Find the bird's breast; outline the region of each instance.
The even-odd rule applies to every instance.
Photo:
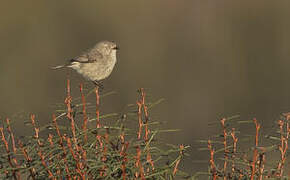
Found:
[[[79,69],[76,71],[81,74],[87,79],[93,81],[98,80],[96,81],[102,80],[108,77],[111,73],[114,67],[116,62],[116,58],[108,58],[111,60],[105,61],[97,61],[93,63],[85,63],[81,64]]]

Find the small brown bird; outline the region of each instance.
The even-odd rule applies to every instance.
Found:
[[[117,50],[119,49],[115,42],[109,41],[101,41],[96,44],[93,48],[89,49],[83,53],[81,55],[69,60],[67,64],[59,66],[53,67],[53,69],[57,69],[67,67],[74,69],[86,79],[91,81],[96,85],[100,87],[102,86],[100,82],[102,80],[108,77],[111,73],[115,65],[117,60],[116,55]]]

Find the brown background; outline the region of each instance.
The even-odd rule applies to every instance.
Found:
[[[148,0],[144,1],[128,0],[80,0],[46,1],[33,0],[29,1],[2,1],[0,9],[0,110],[1,117],[12,117],[20,111],[36,113],[41,124],[48,122],[52,111],[51,104],[64,101],[66,71],[51,71],[49,67],[61,64],[66,60],[78,54],[100,40],[113,40],[120,44],[121,50],[118,55],[119,60],[115,70],[105,83],[106,91],[114,90],[119,93],[107,98],[103,105],[103,113],[121,111],[126,104],[135,102],[137,88],[146,87],[156,100],[161,96],[167,100],[152,111],[157,120],[169,122],[163,127],[181,129],[183,131],[166,136],[169,143],[191,145],[191,157],[186,160],[187,170],[202,169],[206,172],[206,167],[192,161],[207,160],[209,154],[196,152],[198,139],[205,139],[218,129],[208,128],[208,123],[225,116],[240,114],[243,121],[255,116],[263,124],[263,128],[273,126],[280,113],[290,111],[289,57],[290,41],[289,1],[265,1],[239,0],[233,1],[217,0]],[[21,118],[14,118],[14,129],[19,134],[24,134],[29,131],[23,125]],[[73,83],[76,97],[79,82],[83,80],[72,72]]]

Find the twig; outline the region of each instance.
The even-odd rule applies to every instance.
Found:
[[[11,129],[10,122],[11,121],[7,118],[6,117],[7,130],[9,134],[11,139],[12,145],[13,158],[12,159],[16,167],[16,168],[20,168],[20,167],[15,156],[17,153],[17,148],[16,148],[14,135]],[[20,174],[17,170],[17,174],[16,172],[18,180],[20,180],[21,179]]]
[[[67,179],[70,180],[71,180],[70,172],[68,166],[67,160],[66,157],[67,153],[63,142],[63,139],[65,139],[65,134],[63,137],[61,134],[57,123],[55,114],[54,113],[52,117],[53,119],[53,123],[56,129],[57,134],[59,138],[59,141],[58,142],[61,147],[63,152],[63,156],[62,158],[64,162],[66,174]]]
[[[74,118],[72,114],[73,114],[72,104],[71,106],[72,99],[70,87],[70,79],[67,79],[67,96],[65,100],[65,104],[67,105],[67,117],[70,121],[71,125],[71,129],[73,138],[74,145],[76,146],[77,151],[79,151],[78,142],[77,142],[75,126]]]
[[[99,109],[100,103],[99,88],[97,85],[95,92],[96,96],[96,124],[97,122],[96,126],[97,128],[101,128],[100,117],[100,113]]]
[[[23,143],[19,140],[18,139],[18,144],[22,152],[28,166],[30,166],[32,161],[31,157],[28,155],[28,153],[26,149],[23,145]],[[33,180],[35,180],[35,176],[36,172],[35,173],[35,168],[30,168],[29,171],[31,176]]]
[[[122,160],[122,166],[121,164],[122,174],[123,180],[126,180],[126,164],[128,161],[127,157],[127,153],[126,152],[129,146],[129,142],[125,142],[127,143],[123,143],[122,148],[120,154],[123,159]]]
[[[256,166],[258,155],[258,149],[257,151],[259,136],[259,131],[261,126],[260,125],[257,121],[255,117],[253,120],[255,125],[256,132],[255,139],[255,147],[253,153],[253,157],[251,167],[251,180],[254,180],[254,178],[256,171]]]
[[[46,161],[45,163],[45,158],[43,154],[42,153],[41,149],[38,150],[38,155],[41,159],[41,162],[44,167],[49,175],[50,180],[51,179],[56,180],[56,179],[53,175],[53,174],[48,167]]]
[[[277,177],[282,177],[283,173],[284,164],[286,159],[286,155],[288,147],[289,128],[289,125],[288,120],[287,118],[286,125],[286,132],[284,137],[283,133],[284,135],[284,121],[280,120],[278,120],[278,124],[280,132],[280,139],[281,145],[280,143],[279,148],[278,146],[281,155],[281,159],[279,163],[278,162],[277,171]]]
[[[85,176],[83,172],[82,173],[83,166],[78,157],[78,156],[74,151],[72,147],[72,145],[71,141],[69,137],[68,136],[65,140],[67,141],[67,146],[68,146],[74,160],[75,160],[76,164],[76,172],[80,175],[83,180],[85,180]]]
[[[175,176],[178,170],[178,166],[180,162],[183,155],[184,147],[184,145],[180,145],[179,147],[180,151],[180,156],[179,156],[177,161],[176,162],[175,166],[173,170],[173,176]]]
[[[44,144],[40,141],[39,136],[39,131],[40,129],[36,127],[35,119],[35,115],[33,114],[31,114],[30,117],[32,124],[33,125],[35,134],[34,137],[37,141],[39,147],[42,147],[43,145]]]
[[[235,160],[235,158],[237,150],[237,143],[238,139],[235,134],[235,128],[232,128],[231,135],[231,136],[233,140],[233,150],[232,159]],[[232,176],[234,174],[235,168],[235,164],[236,163],[232,162]]]
[[[208,140],[208,148],[210,152],[210,159],[209,163],[210,161],[211,172],[213,179],[214,180],[216,180],[218,176],[217,175],[217,171],[214,160],[214,154],[215,152],[212,146],[211,141],[212,140]]]
[[[87,141],[87,126],[88,120],[86,110],[86,103],[85,96],[83,92],[83,85],[81,82],[80,87],[81,97],[82,101],[82,105],[83,119],[83,123],[82,127],[84,134],[84,143],[88,142]]]
[[[225,124],[226,119],[224,118],[220,120],[223,131],[223,135],[224,139],[223,138],[224,150],[224,160],[225,158],[224,162],[223,173],[224,173],[223,175],[223,179],[226,180],[226,173],[227,165],[228,157],[227,142],[227,133],[226,129]]]
[[[13,165],[12,159],[11,157],[8,143],[5,137],[4,130],[3,132],[3,127],[0,127],[0,131],[2,138],[1,138],[5,146],[5,148],[7,155],[8,162],[9,164],[12,169],[14,168],[14,163]],[[17,180],[18,176],[16,173],[17,173],[16,170],[14,170],[12,171],[14,179]]]

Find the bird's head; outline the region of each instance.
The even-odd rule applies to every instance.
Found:
[[[102,41],[100,42],[95,45],[95,49],[96,49],[101,53],[104,55],[109,55],[116,54],[116,53],[119,48],[115,42],[111,41]]]

